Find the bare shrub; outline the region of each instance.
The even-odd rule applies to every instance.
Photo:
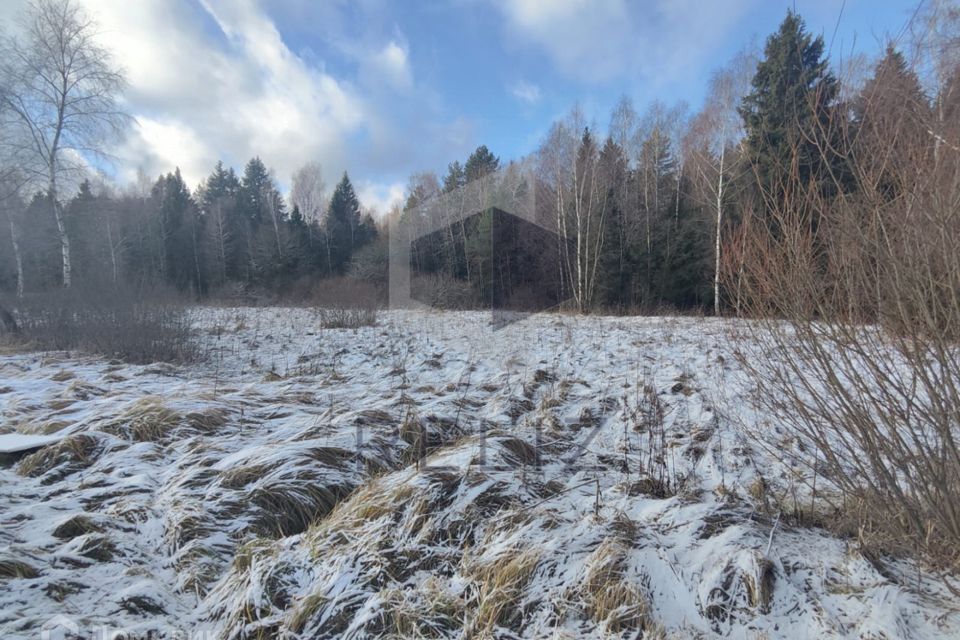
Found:
[[[411,276],[411,296],[415,299],[425,303],[435,308],[457,310],[477,308],[482,305],[472,286],[468,281],[455,278],[442,273],[436,274],[416,274]]]
[[[834,506],[857,515],[860,541],[882,551],[918,554],[935,567],[952,573],[960,562],[960,360],[960,130],[960,114],[938,111],[878,82],[877,91],[863,95],[856,135],[836,122],[804,135],[816,142],[824,159],[840,157],[853,176],[854,190],[833,175],[828,189],[799,177],[797,155],[775,189],[762,189],[763,211],[745,222],[725,262],[726,291],[754,321],[745,324],[740,358],[757,384],[757,402],[777,426],[761,437],[768,448],[791,466],[805,468],[812,510],[829,495],[839,495]]]
[[[385,301],[384,292],[380,287],[365,281],[349,277],[340,277],[314,280],[309,286],[303,298],[315,307],[336,308],[377,308],[382,306]]]
[[[373,308],[320,308],[316,310],[321,327],[328,329],[337,329],[348,328],[353,329],[370,326],[375,326],[377,322],[377,310]]]
[[[7,343],[17,347],[38,350],[82,350],[133,363],[143,364],[160,361],[181,362],[195,360],[200,355],[193,341],[189,316],[184,307],[168,297],[127,292],[97,292],[72,289],[28,296],[17,301],[15,310],[18,332],[0,336]]]

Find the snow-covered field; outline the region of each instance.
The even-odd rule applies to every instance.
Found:
[[[0,638],[98,636],[118,632],[192,638],[536,637],[817,638],[927,638],[960,636],[960,615],[934,579],[907,561],[870,557],[824,530],[779,522],[771,505],[777,496],[794,495],[800,470],[786,468],[758,446],[752,432],[778,429],[751,410],[751,386],[738,364],[723,320],[537,316],[495,331],[486,313],[382,312],[378,327],[322,330],[313,311],[301,309],[202,309],[197,312],[198,339],[210,357],[203,364],[134,366],[64,353],[0,356],[0,433],[68,434],[30,456],[0,460]]]

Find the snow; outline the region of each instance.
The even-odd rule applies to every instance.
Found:
[[[865,558],[853,540],[783,521],[750,491],[761,476],[774,496],[798,490],[800,467],[787,467],[755,444],[751,434],[771,420],[753,408],[750,380],[736,363],[730,320],[535,316],[495,331],[485,313],[385,312],[376,327],[325,331],[309,309],[200,309],[197,318],[198,339],[209,357],[203,364],[136,366],[53,353],[0,356],[0,442],[51,444],[13,466],[0,466],[0,563],[18,560],[35,569],[35,577],[0,577],[0,637],[31,638],[56,615],[66,616],[90,635],[101,629],[227,639],[286,632],[291,637],[377,637],[402,624],[406,611],[438,637],[459,637],[478,622],[479,602],[497,599],[478,577],[511,560],[531,559],[509,590],[521,617],[504,614],[491,634],[500,637],[619,637],[611,618],[600,621],[586,584],[608,562],[634,601],[648,603],[647,621],[671,637],[948,637],[960,635],[957,601],[929,574],[903,558]],[[78,516],[89,527],[67,535],[65,523]],[[172,414],[158,431],[146,428],[162,411]],[[417,463],[418,437],[430,453]],[[44,466],[23,467],[37,456],[46,456]]]
[[[39,448],[43,446],[57,442],[63,438],[65,434],[41,435],[31,435],[16,433],[0,434],[0,453],[5,454],[17,453]]]

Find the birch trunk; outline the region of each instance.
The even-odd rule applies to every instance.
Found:
[[[715,259],[714,290],[714,312],[716,316],[720,316],[720,298],[719,294],[720,286],[720,273],[722,214],[722,203],[724,184],[724,175],[725,145],[721,149],[719,162],[718,185],[716,197],[716,218],[715,241]]]

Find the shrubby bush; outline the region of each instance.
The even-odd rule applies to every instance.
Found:
[[[182,362],[196,359],[199,353],[193,341],[189,311],[175,298],[161,291],[139,292],[127,290],[98,291],[70,289],[30,295],[8,304],[18,329],[5,333],[2,338],[9,346],[39,350],[80,350],[139,364],[159,361]]]

